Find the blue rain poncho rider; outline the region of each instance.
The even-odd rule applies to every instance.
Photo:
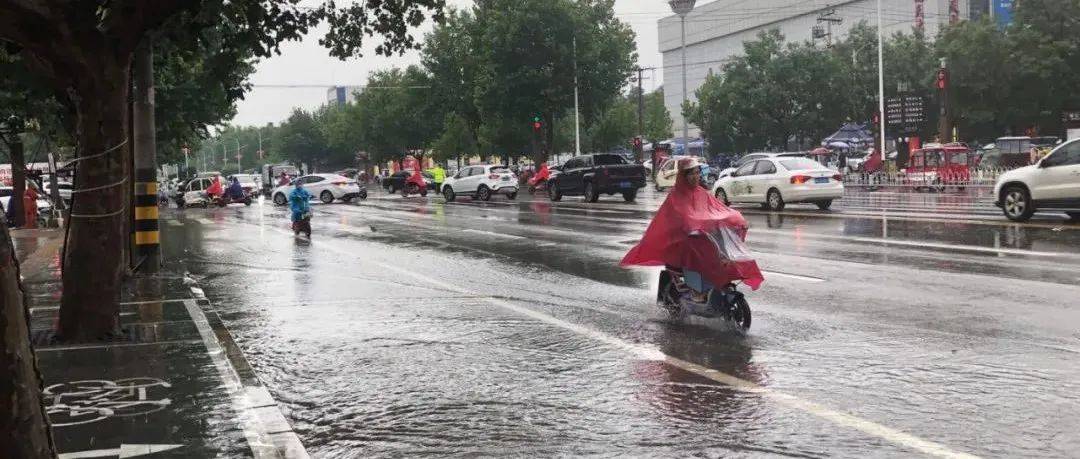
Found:
[[[297,222],[303,219],[304,215],[305,214],[310,212],[310,200],[312,196],[311,193],[304,189],[301,182],[297,182],[294,188],[289,195],[289,202],[291,213],[291,218],[293,222]]]
[[[225,195],[235,200],[239,200],[244,198],[244,190],[238,179],[235,177],[233,177],[229,186],[225,191]]]

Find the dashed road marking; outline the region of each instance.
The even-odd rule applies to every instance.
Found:
[[[741,378],[668,355],[651,346],[629,342],[595,329],[563,320],[550,315],[497,298],[482,298],[493,305],[575,333],[624,351],[640,359],[662,361],[729,387],[740,392],[753,393],[785,406],[796,409],[832,422],[925,454],[945,458],[976,458],[977,456],[953,450],[944,445],[934,442],[849,414],[788,394],[775,391]],[[465,295],[483,296],[464,288],[397,266],[376,261],[368,261],[384,269],[412,277],[422,282]],[[342,247],[335,241],[324,241],[321,246],[340,246],[335,250],[348,251],[348,247]]]

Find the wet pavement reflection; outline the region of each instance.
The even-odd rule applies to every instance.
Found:
[[[909,457],[922,451],[912,444],[833,421],[807,404],[841,412],[943,446],[948,451],[990,456],[1070,457],[1080,448],[1080,365],[1079,312],[1072,305],[1080,290],[1080,228],[942,219],[747,212],[753,246],[766,273],[766,287],[749,295],[755,327],[746,335],[723,323],[701,319],[670,321],[655,306],[656,270],[620,270],[616,263],[640,235],[663,195],[646,193],[636,205],[604,200],[592,206],[573,199],[559,204],[523,196],[517,201],[443,203],[441,198],[403,198],[378,194],[358,205],[316,205],[312,240],[294,238],[283,210],[269,205],[166,212],[165,242],[169,263],[190,271],[199,281],[259,376],[266,384],[314,457],[359,457],[392,455],[823,456]],[[735,378],[757,389],[743,391],[664,360],[625,352],[634,345]],[[801,401],[787,403],[756,393],[759,388]]]

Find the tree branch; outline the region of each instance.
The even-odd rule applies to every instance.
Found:
[[[110,8],[102,14],[100,28],[105,34],[119,41],[125,51],[133,51],[145,33],[160,26],[170,18],[185,10],[193,10],[202,4],[202,0],[117,0],[112,2]]]

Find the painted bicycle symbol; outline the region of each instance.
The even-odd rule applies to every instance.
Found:
[[[86,380],[55,384],[47,387],[43,393],[47,401],[47,413],[53,427],[59,427],[92,423],[116,416],[124,417],[149,414],[162,409],[170,404],[171,400],[167,398],[160,398],[161,392],[172,387],[169,383],[155,378],[142,377],[122,379],[114,381],[104,380]]]

